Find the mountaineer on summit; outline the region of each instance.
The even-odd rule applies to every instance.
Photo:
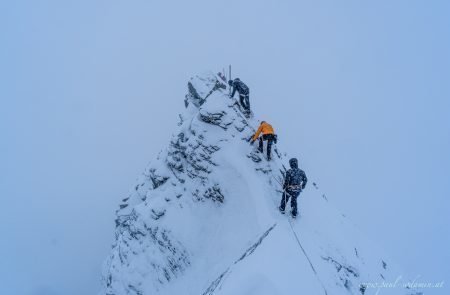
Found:
[[[258,148],[261,153],[263,153],[263,141],[267,139],[267,158],[270,162],[271,158],[271,147],[273,142],[277,143],[277,136],[275,135],[273,127],[265,121],[261,121],[261,123],[259,127],[251,139],[251,144],[253,144],[258,138],[259,137],[259,146]],[[259,136],[260,134],[261,132],[262,134],[261,138]]]
[[[240,102],[241,105],[247,113],[250,113],[249,91],[249,87],[238,78],[233,79],[235,80],[229,80],[228,83],[231,88],[232,86],[232,92],[230,97],[232,98],[234,97],[236,90],[239,94]]]
[[[281,201],[279,209],[283,215],[284,214],[286,204],[289,200],[291,197],[291,209],[292,209],[291,213],[294,218],[297,216],[297,198],[302,190],[306,187],[307,179],[305,172],[298,168],[298,161],[296,158],[292,158],[289,162],[291,168],[286,173],[285,181],[283,187],[284,190]]]

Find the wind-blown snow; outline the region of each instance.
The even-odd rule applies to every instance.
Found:
[[[321,192],[311,182],[299,198],[300,217],[295,221],[277,211],[281,195],[281,183],[287,159],[275,144],[271,162],[246,141],[259,123],[255,118],[248,119],[243,116],[235,100],[228,97],[224,81],[211,72],[191,79],[185,100],[186,112],[180,115],[181,122],[168,147],[149,165],[117,212],[116,241],[104,267],[104,294],[124,295],[129,294],[194,294],[215,295],[259,294],[374,294],[377,290],[363,287],[364,283],[385,280],[395,281],[397,272],[358,232],[344,216],[333,209]],[[408,289],[384,289],[382,294],[416,294]]]

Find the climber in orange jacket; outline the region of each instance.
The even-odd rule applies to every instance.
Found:
[[[277,143],[277,136],[275,135],[273,127],[265,121],[261,121],[261,123],[259,127],[251,139],[251,144],[253,144],[258,138],[259,137],[259,148],[258,148],[261,153],[263,153],[263,141],[267,139],[267,158],[270,162],[271,158],[271,147],[273,142]],[[262,133],[262,136],[260,137],[258,136]]]

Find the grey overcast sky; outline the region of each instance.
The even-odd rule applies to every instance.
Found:
[[[101,266],[113,242],[114,210],[145,166],[167,143],[176,127],[177,115],[182,109],[187,80],[192,75],[208,70],[217,71],[231,63],[236,74],[251,87],[251,102],[256,116],[272,122],[287,152],[300,158],[301,164],[312,180],[317,181],[329,199],[412,275],[421,275],[424,281],[450,281],[449,205],[450,201],[450,2],[445,0],[313,1],[197,1],[107,0],[101,1],[31,1],[15,0],[0,2],[0,164],[0,195],[2,208],[0,218],[0,293],[20,295],[64,295],[95,294],[99,290]]]

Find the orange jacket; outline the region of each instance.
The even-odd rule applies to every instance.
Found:
[[[274,130],[272,126],[266,122],[264,121],[262,121],[258,129],[252,138],[253,141],[255,141],[259,136],[261,132],[263,135],[270,134],[274,134]]]

